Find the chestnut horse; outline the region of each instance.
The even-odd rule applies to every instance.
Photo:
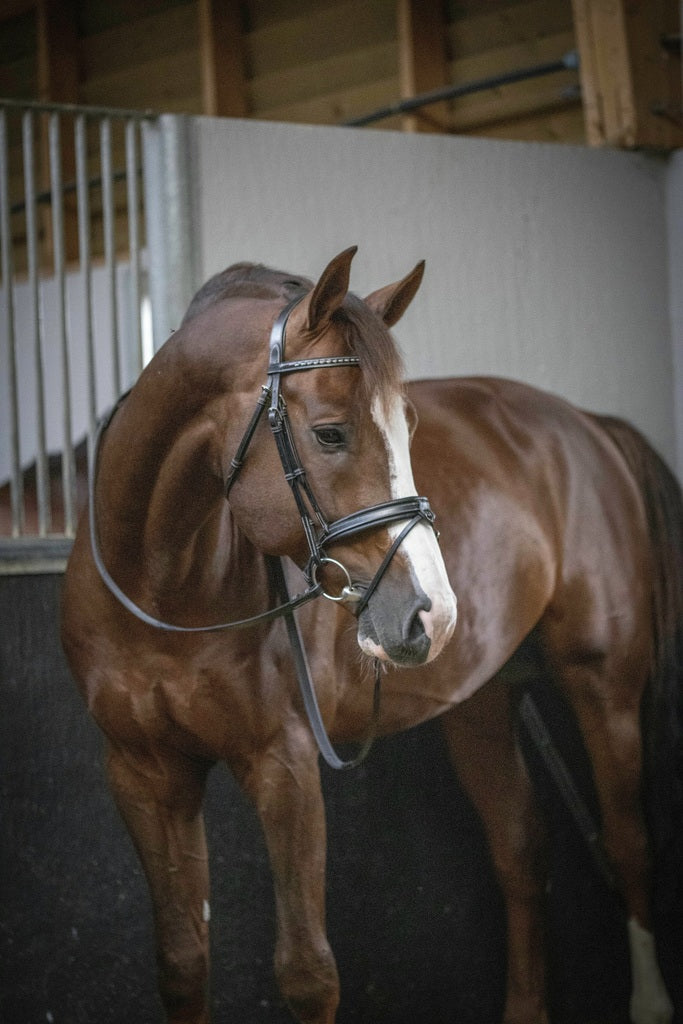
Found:
[[[383,735],[441,715],[456,771],[483,820],[508,915],[506,1024],[547,1023],[542,917],[545,831],[515,737],[514,710],[520,694],[515,652],[536,651],[538,675],[560,686],[575,709],[594,768],[604,850],[624,897],[633,967],[632,1022],[666,1024],[673,1012],[655,955],[650,904],[651,861],[640,795],[644,756],[640,711],[646,701],[666,779],[671,778],[683,608],[681,592],[682,504],[675,480],[643,440],[625,424],[584,414],[559,399],[510,381],[483,379],[402,383],[400,359],[389,333],[420,286],[422,267],[362,300],[347,292],[353,248],[334,258],[317,282],[239,263],[208,282],[195,297],[181,326],[154,358],[103,429],[93,473],[90,519],[81,523],[65,578],[62,627],[65,650],[89,708],[106,736],[109,784],[144,865],[154,908],[161,996],[170,1022],[206,1022],[207,1003],[209,876],[202,807],[207,772],[222,759],[258,809],[275,885],[277,928],[275,966],[279,986],[296,1019],[307,1024],[333,1024],[340,984],[325,928],[325,828],[317,746],[294,667],[305,659],[279,615],[260,614],[287,601],[272,556],[288,556],[287,578],[309,583],[295,613],[315,682],[321,725],[336,743],[363,738],[372,712],[372,664],[382,664],[382,695],[374,726]],[[428,502],[415,491],[409,449],[416,478],[437,508],[440,546],[435,541]],[[227,621],[242,628],[201,629]],[[334,600],[308,600],[322,590]],[[292,634],[292,604],[284,616]]]

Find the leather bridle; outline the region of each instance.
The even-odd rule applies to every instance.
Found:
[[[267,559],[281,603],[261,613],[244,619],[204,626],[182,626],[166,622],[148,614],[125,594],[108,571],[101,552],[95,512],[95,491],[102,436],[127,394],[123,395],[110,412],[100,423],[95,437],[89,479],[89,523],[92,553],[97,570],[108,589],[127,610],[141,621],[157,629],[178,633],[202,633],[245,628],[285,617],[304,703],[321,753],[332,768],[351,768],[363,759],[370,747],[379,710],[380,666],[376,660],[372,729],[358,756],[348,761],[339,760],[329,741],[318,707],[302,642],[293,612],[296,608],[321,595],[333,601],[342,603],[358,616],[366,606],[405,537],[421,521],[433,526],[435,517],[426,497],[410,496],[376,504],[331,522],[327,521],[309,483],[296,449],[281,384],[283,375],[321,368],[359,366],[358,356],[334,356],[284,361],[286,325],[290,314],[304,296],[299,296],[285,306],[275,320],[270,334],[267,383],[263,386],[253,414],[231,462],[225,489],[227,499],[243,465],[251,442],[265,409],[284,472],[295,499],[311,555],[304,571],[308,586],[305,592],[294,597],[289,596],[282,558]],[[326,547],[366,531],[397,523],[404,522],[403,528],[394,540],[369,585],[354,581],[343,564],[327,555]],[[326,593],[316,574],[327,563],[340,568],[347,581],[338,596]]]
[[[338,597],[322,591],[328,599],[343,603],[358,616],[362,612],[387,569],[393,556],[407,534],[422,520],[433,526],[435,517],[426,498],[415,496],[395,499],[368,507],[330,523],[326,518],[308,480],[295,446],[286,403],[281,390],[281,379],[283,375],[330,367],[359,366],[358,356],[334,356],[284,361],[286,326],[292,310],[303,298],[299,296],[286,305],[275,320],[270,335],[268,376],[251,419],[231,464],[226,486],[227,498],[241,469],[257,426],[267,406],[269,425],[275,441],[285,476],[293,493],[308,545],[310,557],[304,572],[310,587],[317,587],[317,573],[322,566],[330,563],[341,569],[347,581]],[[398,522],[406,522],[405,527],[392,544],[369,585],[352,582],[349,572],[341,563],[326,554],[326,547],[369,530],[390,525]]]

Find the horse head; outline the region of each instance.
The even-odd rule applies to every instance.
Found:
[[[315,285],[295,297],[279,335],[271,334],[271,363],[269,368],[271,424],[279,445],[267,442],[265,424],[260,424],[240,478],[229,489],[230,506],[241,529],[260,550],[270,554],[287,555],[318,578],[327,593],[358,614],[358,642],[364,653],[398,665],[420,664],[435,658],[451,636],[455,625],[455,602],[429,514],[419,514],[429,505],[417,506],[409,449],[414,417],[403,392],[401,359],[389,332],[408,306],[422,281],[423,262],[400,281],[375,291],[363,301],[348,291],[353,247],[332,259]],[[234,452],[236,441],[232,436],[226,458]],[[285,470],[278,466],[277,447]]]

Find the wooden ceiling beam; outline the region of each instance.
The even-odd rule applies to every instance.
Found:
[[[576,38],[580,56],[580,72],[587,140],[593,146],[611,145],[625,148],[648,147],[669,150],[683,145],[683,127],[681,119],[681,83],[680,56],[667,49],[662,40],[676,30],[678,17],[676,0],[572,0]]]
[[[78,102],[78,65],[77,54],[78,48],[75,6],[74,0],[38,0],[37,9],[37,74],[39,99],[46,102],[73,103]]]
[[[244,52],[241,4],[236,0],[199,0],[199,23],[200,57],[203,101],[203,112],[209,116],[244,117],[248,115],[247,87],[244,69]]]
[[[38,0],[36,11],[37,47],[37,76],[38,98],[45,102],[76,104],[79,99],[78,46],[75,0]],[[67,260],[74,260],[78,253],[78,229],[75,197],[72,195],[58,200],[53,195],[53,201],[63,201],[64,250]],[[49,168],[49,148],[47,119],[41,118],[39,123],[40,139],[40,178],[43,189],[48,190],[52,187]],[[75,179],[75,155],[72,146],[61,145],[61,165],[62,183]],[[52,258],[52,222],[47,208],[41,208],[44,258]]]
[[[400,91],[402,100],[449,85],[449,56],[447,50],[447,20],[443,0],[397,0],[397,19]],[[449,119],[449,104],[444,101],[402,117],[404,130],[413,131],[448,131]]]

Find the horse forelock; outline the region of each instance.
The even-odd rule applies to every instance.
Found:
[[[389,332],[374,312],[356,295],[349,293],[341,307],[333,315],[332,320],[342,328],[349,351],[359,358],[365,396],[370,400],[377,396],[383,404],[389,403],[393,395],[402,389],[404,377],[404,367],[402,357]]]

